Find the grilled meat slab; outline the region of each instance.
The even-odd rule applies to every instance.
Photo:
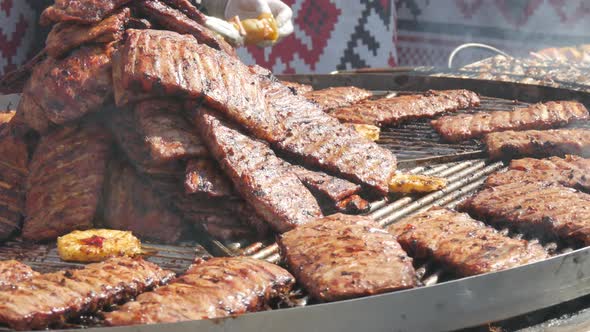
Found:
[[[471,218],[466,214],[442,208],[435,208],[406,218],[394,224],[390,229],[405,250],[414,258],[433,258],[462,276],[468,276],[498,271],[549,258],[548,254],[541,245],[522,240],[513,239],[502,234],[481,222]]]
[[[278,148],[301,159],[305,162],[359,183],[364,184],[382,193],[386,193],[388,181],[396,167],[395,156],[389,151],[362,137],[352,129],[341,124],[303,97],[292,94],[288,88],[277,82],[273,82],[267,75],[256,74],[256,70],[250,68],[221,52],[195,42],[194,38],[167,31],[141,30],[128,30],[129,36],[119,55],[114,75],[117,98],[119,105],[129,99],[125,91],[136,89],[140,93],[179,95],[191,98],[205,97],[205,101],[208,105],[221,111],[229,118],[241,125],[258,138],[271,142]]]
[[[432,90],[423,94],[411,95],[406,95],[389,98],[383,98],[375,100],[368,100],[346,107],[332,110],[330,114],[343,122],[350,123],[369,124],[378,126],[385,125],[398,124],[410,120],[420,118],[428,118],[440,114],[479,105],[480,101],[476,93],[466,90],[444,90],[438,91]]]
[[[309,92],[313,91],[313,87],[311,85],[294,82],[286,81],[281,81],[281,83],[290,89],[293,94],[299,95],[303,95]]]
[[[205,262],[198,262],[185,273],[170,284],[156,289],[155,291],[142,294],[137,299],[122,306],[118,310],[104,314],[108,325],[128,325],[139,324],[168,323],[193,320],[219,318],[262,310],[272,301],[288,293],[294,284],[294,278],[284,269],[276,265],[260,260],[244,257],[234,257],[232,258],[212,258]]]
[[[334,206],[336,211],[338,212],[354,214],[368,212],[370,208],[370,203],[358,195],[355,194],[343,199],[343,200],[337,202]]]
[[[44,49],[42,51],[29,60],[24,64],[13,70],[5,73],[0,79],[0,94],[12,94],[21,93],[24,89],[25,86],[28,81],[32,71],[32,69],[46,58],[47,54]]]
[[[541,234],[547,234],[566,239],[581,241],[586,245],[590,245],[590,222],[588,218],[590,211],[590,195],[579,192],[573,189],[557,185],[551,185],[539,183],[512,183],[486,189],[473,196],[464,203],[462,209],[479,219],[484,219],[492,223],[503,224],[528,231],[541,231]]]
[[[546,159],[539,159],[527,158],[511,161],[508,172],[498,172],[491,175],[486,179],[486,186],[491,187],[507,184],[521,182],[537,182],[558,184],[586,191],[590,191],[590,159],[586,159],[568,154],[565,158],[553,157]]]
[[[120,161],[114,160],[109,163],[109,171],[105,186],[103,220],[105,227],[112,229],[129,230],[141,238],[154,240],[165,243],[172,243],[178,241],[187,229],[181,217],[172,212],[146,181],[138,175],[131,165]]]
[[[590,114],[584,105],[580,103],[571,101],[562,101],[560,102],[551,102],[535,104],[529,107],[521,108],[517,108],[512,111],[483,112],[472,114],[464,114],[445,116],[431,122],[435,130],[441,135],[444,140],[451,142],[458,142],[469,139],[481,137],[488,133],[510,130],[548,129],[563,126],[572,122],[590,118]]]
[[[107,43],[120,40],[123,38],[125,27],[130,18],[130,8],[124,8],[94,25],[84,25],[64,22],[54,25],[52,29],[47,36],[45,48],[48,54],[55,58],[60,58],[75,49],[84,44],[91,43]]]
[[[210,197],[227,197],[225,198],[235,197],[231,182],[229,180],[221,171],[218,164],[215,161],[207,159],[191,159],[187,164],[184,186],[186,194],[204,194]]]
[[[196,7],[192,4],[190,0],[164,0],[165,3],[179,10],[186,15],[191,19],[200,24],[204,25],[206,20],[206,16]]]
[[[278,158],[270,148],[263,142],[252,139],[228,124],[213,111],[201,107],[194,120],[203,137],[207,137],[207,143],[212,154],[246,201],[256,210],[258,214],[276,230],[280,232],[286,231],[322,215],[321,210],[313,196],[294,173],[286,166],[284,161]]]
[[[0,162],[0,241],[7,239],[19,229],[22,220],[25,204],[25,185],[28,174],[28,161],[29,155],[26,144],[22,136],[21,137],[9,122],[0,126],[0,155],[2,155],[2,162]]]
[[[236,58],[235,49],[220,36],[215,33],[191,18],[185,14],[180,10],[171,7],[157,0],[144,0],[138,3],[138,7],[147,15],[166,29],[183,34],[193,35],[199,43],[205,44],[215,49],[220,50]]]
[[[347,107],[369,98],[373,95],[370,91],[352,86],[347,87],[332,87],[320,90],[311,91],[304,94],[305,98],[306,98],[319,105],[322,110],[327,111],[344,107]]]
[[[46,133],[52,125],[46,115],[44,110],[40,107],[30,87],[34,84],[31,79],[25,86],[17,107],[16,117],[18,121],[33,129],[39,133]]]
[[[30,240],[43,240],[52,239],[72,231],[91,228],[93,224],[93,220],[102,190],[107,160],[110,154],[111,138],[107,131],[98,125],[82,123],[65,127],[61,127],[42,137],[30,163],[27,185],[25,213],[26,217],[23,229],[23,238]]]
[[[338,202],[360,191],[360,186],[349,181],[320,172],[312,171],[300,166],[294,165],[289,165],[289,167],[306,187],[315,194],[319,194],[323,197],[327,198],[333,202]]]
[[[35,103],[44,111],[46,118],[56,124],[62,124],[79,118],[88,113],[100,111],[106,103],[111,101],[113,95],[110,47],[101,45],[89,47],[83,47],[73,52],[65,59],[57,60],[51,57],[46,58],[43,62],[34,68],[30,81],[24,93],[33,95]]]
[[[44,10],[39,21],[43,25],[49,25],[56,22],[73,22],[85,24],[90,24],[99,22],[119,8],[132,0],[55,0],[54,5],[50,6]]]
[[[152,159],[159,163],[171,160],[183,159],[187,159],[195,157],[204,157],[208,156],[207,149],[193,128],[181,113],[183,108],[182,104],[169,100],[147,100],[137,104],[135,108],[136,123],[139,130],[143,135],[151,154]]]
[[[172,272],[163,270],[155,264],[139,259],[122,257],[110,259],[100,263],[86,265],[84,269],[63,271],[35,276],[29,280],[19,283],[16,288],[0,291],[0,323],[5,324],[16,330],[41,329],[61,323],[67,319],[85,313],[96,311],[108,305],[122,302],[154,287],[161,285],[174,276]]]
[[[484,141],[487,147],[488,156],[492,159],[509,159],[519,156],[544,157],[551,156],[562,156],[566,154],[570,154],[579,155],[585,157],[590,157],[590,130],[580,129],[555,129],[542,131],[535,130],[521,131],[517,132],[513,131],[508,131],[486,134]]]
[[[393,235],[383,230],[371,219],[367,217],[336,214],[331,216],[317,219],[281,235],[278,242],[282,256],[297,279],[315,299],[326,302],[388,292],[416,286],[415,273],[411,259],[406,255]]]
[[[38,273],[34,271],[28,266],[15,260],[8,260],[6,261],[0,261],[0,291],[7,289],[13,288],[17,283],[30,279],[33,277],[38,275]]]

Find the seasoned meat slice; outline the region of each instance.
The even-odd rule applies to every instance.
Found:
[[[487,147],[488,156],[492,159],[508,159],[520,156],[542,157],[551,156],[562,156],[566,154],[570,154],[579,155],[585,157],[590,157],[590,130],[582,129],[555,129],[542,131],[535,130],[521,131],[508,131],[486,134],[484,141]]]
[[[375,100],[368,100],[346,107],[332,110],[330,114],[343,122],[350,123],[370,124],[379,126],[384,125],[398,124],[410,120],[420,118],[428,118],[440,114],[479,105],[480,100],[476,93],[466,90],[431,90],[423,94],[411,95],[405,95],[389,98],[383,98]]]
[[[42,25],[49,25],[55,22],[75,22],[85,24],[97,23],[102,20],[113,12],[132,0],[55,0],[54,5],[50,6],[43,11],[40,21]]]
[[[121,40],[127,23],[130,18],[130,8],[124,8],[97,23],[92,25],[86,25],[64,22],[54,25],[47,37],[45,49],[49,55],[55,58],[60,58],[80,46],[89,43],[106,43]]]
[[[235,49],[220,36],[194,20],[190,18],[180,10],[171,7],[157,0],[143,0],[138,5],[141,10],[155,21],[166,29],[187,35],[193,35],[199,43],[205,44],[215,49],[220,50],[236,58]]]
[[[164,0],[165,3],[179,10],[191,19],[200,24],[203,25],[205,24],[206,18],[204,14],[196,7],[192,4],[190,0]]]
[[[135,111],[136,121],[138,128],[143,135],[151,154],[152,159],[157,162],[164,162],[169,160],[186,159],[197,157],[208,157],[208,151],[198,135],[182,114],[183,105],[170,100],[147,100],[137,104]]]
[[[322,110],[327,111],[344,107],[350,106],[371,97],[372,93],[370,91],[352,86],[347,87],[332,87],[320,90],[311,91],[304,94],[305,98],[306,98],[319,105]]]
[[[590,221],[587,216],[590,211],[590,195],[572,189],[557,185],[550,185],[538,183],[513,183],[486,189],[478,193],[466,201],[462,208],[476,218],[499,224],[503,224],[528,231],[539,232],[539,234],[579,241],[586,245],[590,245]]]
[[[17,283],[30,279],[33,277],[38,275],[38,273],[34,271],[28,266],[15,260],[7,260],[5,261],[0,261],[0,291],[7,289],[13,288]]]
[[[547,129],[563,126],[572,122],[590,118],[588,111],[583,104],[571,101],[562,101],[560,102],[553,102],[541,103],[511,111],[480,112],[473,114],[464,114],[445,116],[431,122],[435,130],[441,135],[444,140],[452,142],[458,142],[469,139],[481,137],[488,133],[510,130]]]
[[[388,192],[387,184],[396,168],[396,157],[388,150],[361,136],[356,132],[325,113],[318,107],[301,96],[296,96],[286,87],[272,80],[267,75],[246,66],[228,55],[196,42],[193,38],[168,31],[140,30],[128,30],[129,37],[121,50],[114,73],[118,105],[130,98],[124,91],[135,90],[140,93],[179,95],[191,98],[205,97],[205,102],[245,128],[256,137],[271,143],[277,148],[323,170],[337,174],[357,183],[364,184],[383,194]]]
[[[504,172],[498,172],[491,175],[486,179],[486,186],[490,187],[519,182],[538,182],[558,184],[586,191],[590,191],[590,159],[587,159],[572,155],[566,155],[565,158],[553,157],[546,159],[539,159],[527,158],[511,161],[508,171]]]
[[[34,95],[34,100],[43,111],[48,120],[56,124],[62,124],[79,118],[88,113],[100,111],[106,103],[112,101],[113,94],[112,85],[111,48],[100,44],[99,46],[83,47],[73,52],[66,58],[59,60],[49,57],[40,64],[34,68],[28,87],[24,93]]]
[[[195,117],[195,122],[202,136],[207,138],[207,143],[212,154],[246,201],[256,210],[258,214],[276,230],[280,232],[286,231],[322,215],[321,211],[314,197],[283,161],[277,157],[271,149],[263,142],[250,138],[228,124],[213,111],[202,107]]]
[[[294,172],[301,182],[303,182],[310,191],[323,197],[327,198],[333,202],[338,202],[360,191],[360,186],[349,181],[320,172],[312,171],[300,166],[294,165],[289,165],[290,169]]]
[[[102,191],[107,160],[110,154],[111,146],[111,137],[105,129],[96,124],[87,123],[58,128],[42,138],[30,162],[27,185],[25,215],[26,216],[22,234],[25,239],[38,241],[52,239],[72,231],[91,228],[93,224],[93,220]]]
[[[502,234],[481,222],[470,218],[467,214],[441,208],[435,208],[406,218],[392,225],[390,232],[397,236],[397,239],[405,250],[414,258],[432,258],[438,261],[461,276],[469,276],[502,270],[545,259],[550,257],[541,245],[523,240],[513,239]]]
[[[35,96],[31,89],[33,84],[31,79],[25,86],[17,107],[16,118],[28,127],[40,133],[46,133],[52,125],[46,115],[44,110],[38,104]]]
[[[297,279],[315,299],[326,302],[388,292],[416,286],[416,279],[412,261],[401,248],[394,236],[383,230],[369,217],[336,214],[331,216],[317,219],[281,235],[278,242],[282,256]]]
[[[185,191],[188,194],[204,194],[210,197],[227,197],[225,198],[235,197],[231,182],[220,169],[218,164],[215,161],[207,159],[192,159],[187,163],[185,182],[184,181]]]
[[[291,289],[294,283],[294,277],[279,266],[260,260],[244,257],[234,257],[230,258],[212,258],[206,261],[198,261],[184,274],[168,285],[158,288],[154,291],[142,294],[137,299],[122,306],[117,310],[105,314],[107,324],[112,326],[123,325],[166,323],[205,319],[219,318],[262,310],[274,300],[286,295]]]
[[[122,302],[143,292],[165,283],[175,275],[171,272],[163,270],[155,264],[139,259],[134,259],[126,257],[111,258],[104,262],[86,265],[82,270],[69,270],[35,276],[18,284],[18,287],[0,291],[0,323],[7,325],[11,328],[18,330],[43,329],[60,323],[67,319],[85,313],[92,313],[106,306]]]
[[[314,90],[312,86],[311,85],[294,82],[286,81],[281,81],[281,83],[290,89],[293,94],[300,95],[305,95],[305,94]]]
[[[159,242],[170,243],[176,242],[187,229],[181,217],[172,212],[146,181],[138,175],[134,169],[129,164],[116,160],[109,162],[109,170],[105,188],[103,217],[105,226],[111,229],[129,230],[141,238],[155,240]]]
[[[0,162],[0,241],[5,240],[16,232],[20,227],[24,211],[25,199],[25,185],[28,174],[28,161],[29,155],[26,143],[23,137],[19,135],[11,123],[0,125],[0,155],[2,155],[2,162]]]

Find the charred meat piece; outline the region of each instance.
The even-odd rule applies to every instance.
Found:
[[[334,206],[336,211],[343,213],[356,214],[363,213],[369,211],[370,207],[370,203],[358,195],[352,195],[342,200],[337,202]]]
[[[547,129],[563,126],[575,121],[589,118],[590,116],[587,110],[582,103],[567,101],[560,102],[551,102],[535,104],[529,107],[521,108],[517,108],[512,111],[507,111],[483,112],[472,114],[462,114],[449,116],[445,116],[431,122],[435,130],[441,135],[444,140],[451,142],[458,142],[469,139],[481,137],[488,133],[510,130]]]
[[[0,323],[7,325],[11,328],[18,330],[41,329],[61,323],[67,319],[81,314],[94,312],[108,305],[119,303],[162,284],[174,277],[173,273],[162,269],[155,264],[139,259],[121,257],[110,259],[104,262],[87,265],[82,270],[69,270],[35,276],[29,280],[21,282],[16,288],[0,291]]]
[[[29,81],[25,86],[18,105],[15,117],[16,120],[39,133],[46,133],[52,125],[46,115],[44,110],[39,105],[34,94],[31,89],[32,81]]]
[[[228,124],[213,111],[202,107],[195,116],[195,122],[203,137],[207,137],[207,143],[212,154],[229,177],[243,197],[257,212],[266,221],[277,231],[284,232],[322,215],[320,209],[314,197],[291,170],[286,166],[284,161],[278,158],[266,143],[252,139]]]
[[[294,284],[294,277],[279,266],[260,260],[244,257],[234,257],[232,258],[212,258],[207,261],[198,261],[184,274],[168,285],[158,288],[154,291],[142,294],[137,299],[122,306],[117,310],[105,314],[107,324],[112,326],[123,325],[166,323],[194,320],[218,318],[262,310],[274,300],[287,294]]]
[[[305,98],[306,98],[319,105],[322,110],[327,111],[344,107],[347,107],[369,98],[373,95],[370,91],[352,86],[347,87],[332,87],[320,90],[311,91],[304,94]]]
[[[351,106],[333,110],[329,113],[343,122],[350,123],[356,123],[376,125],[385,125],[398,124],[410,120],[420,118],[428,118],[440,114],[479,105],[480,100],[476,93],[466,90],[444,90],[438,91],[432,90],[423,94],[411,95],[405,95],[396,97],[373,100],[368,100],[355,104]]]
[[[221,171],[218,164],[212,160],[206,159],[192,159],[187,163],[185,182],[184,181],[185,191],[188,194],[204,194],[210,197],[235,197],[231,182],[229,180]]]
[[[50,25],[51,23],[62,22],[73,22],[85,24],[90,24],[99,22],[119,8],[132,0],[55,0],[54,5],[50,6],[44,10],[39,21],[43,25]]]
[[[56,24],[49,33],[46,42],[46,50],[49,55],[55,58],[60,58],[81,45],[89,43],[106,43],[121,40],[127,23],[130,18],[130,12],[129,8],[124,8],[94,25],[84,25],[64,22]]]
[[[491,175],[486,179],[486,186],[491,187],[507,184],[521,182],[533,183],[533,182],[558,184],[586,191],[590,191],[590,159],[586,159],[568,154],[565,158],[553,157],[546,159],[539,159],[527,158],[511,161],[508,171],[504,172],[498,172]]]
[[[18,283],[32,278],[33,277],[38,275],[38,273],[34,271],[28,266],[15,260],[9,260],[5,261],[0,261],[0,291],[12,288]]]
[[[50,121],[56,124],[62,124],[79,118],[88,113],[100,111],[105,104],[112,100],[113,94],[112,81],[111,50],[109,46],[99,45],[100,46],[84,47],[73,52],[65,59],[59,60],[49,57],[40,64],[34,68],[28,87],[24,93],[33,95],[35,101]]]
[[[590,245],[590,222],[588,218],[590,211],[590,195],[579,192],[573,189],[557,185],[551,185],[536,183],[513,183],[486,189],[478,193],[463,204],[462,208],[476,218],[489,221],[491,223],[506,225],[526,231],[540,232],[540,234],[549,234],[561,238],[579,241],[586,245]]]
[[[487,147],[488,156],[492,159],[508,159],[520,156],[540,157],[555,156],[563,156],[567,154],[579,155],[583,157],[590,157],[590,130],[582,129],[555,129],[542,131],[534,130],[514,132],[516,131],[508,131],[486,134],[484,141]]]
[[[140,177],[130,165],[113,159],[109,164],[109,172],[105,187],[103,219],[105,226],[111,229],[128,230],[139,237],[166,243],[172,243],[178,241],[186,228],[182,219],[170,210],[144,179]]]
[[[318,194],[329,199],[334,202],[340,201],[360,191],[360,186],[349,181],[320,172],[312,171],[300,166],[294,165],[289,165],[289,167],[292,171],[306,187],[315,194]]]
[[[188,34],[195,37],[199,43],[205,44],[215,49],[220,50],[236,58],[235,49],[221,37],[188,16],[181,11],[173,8],[157,0],[145,0],[138,4],[139,8],[147,15],[166,29],[177,32],[181,34]]]
[[[470,218],[467,214],[440,208],[435,208],[409,217],[397,222],[389,230],[395,235],[402,246],[413,258],[420,259],[433,258],[462,276],[468,276],[498,271],[549,258],[548,254],[541,245],[522,240],[513,239],[502,234],[481,222]]]
[[[23,238],[30,240],[43,240],[52,239],[75,230],[92,228],[93,220],[102,191],[107,160],[110,154],[111,138],[107,131],[98,125],[83,123],[59,128],[42,138],[30,162],[27,185],[25,213],[26,217],[23,229]]]
[[[309,92],[313,91],[313,87],[311,85],[294,82],[286,81],[281,81],[281,83],[290,89],[293,94],[300,95],[304,95]]]
[[[12,71],[7,72],[0,79],[0,94],[13,94],[22,92],[31,75],[32,70],[36,65],[40,63],[46,58],[47,54],[44,49],[41,52],[28,61],[23,65],[19,67]]]
[[[138,103],[135,109],[136,123],[146,142],[153,160],[157,162],[163,162],[171,160],[183,159],[187,159],[195,157],[204,157],[208,156],[207,149],[194,129],[182,115],[183,105],[170,100],[148,100]]]
[[[25,205],[25,185],[28,174],[28,162],[29,154],[27,149],[27,145],[23,137],[19,135],[10,123],[0,125],[0,153],[2,156],[2,162],[0,162],[0,241],[7,239],[19,229],[21,224]]]
[[[282,256],[297,279],[315,299],[325,302],[371,295],[409,288],[416,286],[416,279],[412,261],[401,248],[394,236],[382,229],[371,219],[367,217],[337,214],[316,220],[281,235],[278,242]]]
[[[245,128],[257,137],[272,143],[279,149],[324,170],[338,174],[348,179],[368,186],[381,193],[387,193],[387,184],[396,167],[396,157],[389,151],[362,137],[352,129],[341,124],[303,97],[292,94],[288,88],[246,66],[228,55],[197,43],[193,38],[168,31],[140,30],[128,30],[129,38],[122,48],[115,72],[115,83],[119,104],[126,100],[125,91],[136,89],[140,93],[179,95],[192,98],[205,97],[205,102]]]
[[[206,18],[204,14],[196,7],[192,4],[190,0],[164,0],[165,3],[179,10],[191,19],[200,24],[203,25],[205,24]]]

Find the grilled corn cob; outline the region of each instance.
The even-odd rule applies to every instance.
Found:
[[[447,185],[447,179],[422,175],[406,174],[398,173],[389,181],[389,188],[390,192],[399,193],[424,193],[431,192],[445,188]]]
[[[74,231],[68,234],[58,238],[57,243],[58,252],[61,259],[65,261],[88,262],[98,262],[116,256],[133,256],[141,254],[141,244],[139,239],[134,236],[128,231],[124,231],[104,229],[92,229],[83,231]]]

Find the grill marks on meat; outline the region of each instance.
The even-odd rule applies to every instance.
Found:
[[[8,260],[6,261],[0,261],[0,291],[7,289],[13,288],[18,283],[32,278],[33,277],[38,275],[38,273],[34,271],[28,266],[15,260]]]
[[[313,91],[313,87],[311,85],[294,82],[286,81],[280,81],[283,85],[289,88],[293,94],[300,95],[304,95],[309,92]]]
[[[168,208],[145,180],[141,178],[129,164],[114,160],[109,163],[109,175],[105,187],[104,210],[103,214],[105,226],[112,229],[128,230],[142,238],[155,240],[166,243],[172,243],[178,241],[186,228],[182,219]]]
[[[527,231],[539,231],[544,235],[548,234],[561,238],[580,241],[586,245],[590,245],[590,222],[588,218],[590,211],[590,195],[579,192],[573,189],[561,186],[536,183],[512,183],[483,190],[465,202],[462,208],[478,219],[485,219],[492,223],[503,224]]]
[[[24,94],[34,97],[34,101],[43,111],[46,118],[56,124],[62,124],[79,118],[88,113],[99,111],[113,96],[112,84],[111,49],[107,46],[82,47],[74,52],[64,59],[59,60],[49,57],[40,64],[34,68],[30,81]]]
[[[193,320],[219,318],[262,310],[274,300],[286,295],[294,284],[294,277],[279,266],[263,261],[245,257],[235,257],[233,258],[213,258],[205,262],[199,262],[194,265],[183,275],[175,280],[169,285],[158,288],[152,292],[145,293],[137,297],[136,301],[125,304],[117,310],[105,314],[107,325],[128,325],[137,324],[168,323]]]
[[[54,5],[50,6],[44,10],[41,16],[40,21],[42,25],[49,25],[55,22],[73,22],[85,24],[90,24],[99,22],[116,10],[132,0],[55,0]]]
[[[313,219],[321,215],[320,208],[312,195],[293,172],[273,152],[265,143],[252,139],[226,123],[210,110],[201,108],[195,116],[195,121],[203,137],[207,137],[210,151],[246,201],[256,210],[258,214],[276,230],[280,232],[284,232]]]
[[[412,261],[401,248],[393,235],[381,229],[372,219],[366,217],[337,214],[324,218],[315,220],[281,235],[278,241],[282,255],[297,279],[315,299],[326,302],[382,293],[416,286],[416,279]]]
[[[404,219],[394,224],[390,229],[405,250],[414,258],[434,258],[457,273],[462,276],[468,276],[498,271],[545,259],[549,257],[548,253],[539,244],[531,243],[525,240],[517,240],[503,235],[479,221],[472,219],[466,214],[440,208],[435,208]]]
[[[235,197],[235,194],[232,188],[232,184],[221,171],[217,163],[211,160],[205,159],[192,159],[187,163],[184,186],[186,194],[204,194],[210,197],[227,197],[225,198]]]
[[[466,90],[443,90],[439,91],[431,90],[424,94],[412,95],[407,95],[389,98],[385,98],[374,100],[367,100],[348,107],[333,110],[329,113],[343,122],[350,123],[369,124],[378,126],[385,125],[398,124],[409,120],[421,118],[428,118],[440,114],[479,105],[480,100],[476,93]]]
[[[165,3],[179,10],[193,20],[199,24],[204,25],[206,20],[206,16],[188,0],[164,0]]]
[[[205,44],[215,49],[220,50],[236,58],[235,49],[221,37],[188,16],[180,10],[175,9],[157,0],[144,0],[137,4],[143,12],[165,28],[183,34],[188,34],[194,36],[199,43]]]
[[[444,140],[452,142],[459,142],[468,139],[481,137],[488,133],[510,130],[547,129],[563,126],[572,122],[590,118],[588,111],[583,104],[576,102],[562,101],[560,102],[550,102],[537,104],[524,108],[518,108],[512,111],[506,111],[484,112],[472,114],[462,114],[450,116],[445,116],[431,122],[435,130],[441,135]]]
[[[17,231],[21,223],[25,205],[25,184],[28,173],[28,158],[29,156],[26,143],[23,137],[19,136],[10,123],[0,126],[0,154],[3,158],[0,162],[0,241],[5,240]]]
[[[348,87],[333,87],[320,90],[311,91],[304,94],[305,98],[306,98],[319,105],[322,110],[327,111],[352,105],[371,97],[372,93],[370,91],[352,86]]]
[[[320,172],[312,171],[300,166],[293,165],[289,165],[289,167],[295,174],[309,189],[311,191],[329,199],[333,202],[338,202],[360,191],[361,187],[349,181],[342,179]]]
[[[120,40],[122,39],[126,25],[130,18],[130,8],[124,8],[94,25],[83,25],[64,22],[56,24],[52,29],[48,35],[45,48],[48,54],[55,58],[60,58],[72,50],[84,44],[91,43],[107,43]]]
[[[41,240],[52,239],[72,231],[91,228],[93,224],[93,220],[102,191],[107,159],[110,153],[111,138],[100,125],[83,123],[81,124],[58,128],[42,138],[30,162],[27,184],[25,213],[26,217],[23,229],[23,238],[30,240]]]
[[[590,130],[580,129],[555,129],[542,131],[535,130],[521,131],[507,131],[487,134],[484,140],[487,147],[488,156],[492,159],[507,159],[518,156],[544,157],[549,156],[562,156],[566,154],[570,154],[579,155],[585,157],[590,157]]]
[[[546,159],[539,159],[527,158],[511,161],[508,171],[494,173],[486,179],[486,186],[491,187],[507,184],[520,182],[531,183],[537,182],[557,184],[586,191],[590,191],[590,159],[586,159],[568,154],[565,158],[553,157]]]
[[[302,159],[307,163],[337,174],[356,182],[367,185],[382,193],[388,193],[387,184],[396,167],[395,156],[389,151],[362,137],[352,129],[341,124],[303,97],[294,95],[288,88],[271,80],[268,76],[255,74],[255,71],[223,53],[197,43],[192,38],[167,31],[141,30],[128,30],[129,37],[121,52],[115,72],[116,91],[137,90],[141,93],[179,95],[195,98],[204,97],[208,105],[221,111],[229,118],[241,125],[258,138],[274,144],[281,150]],[[129,97],[119,92],[118,104],[124,103]]]
[[[104,262],[86,265],[84,269],[63,271],[35,276],[29,280],[19,283],[16,288],[0,291],[0,322],[16,330],[34,329],[42,329],[48,327],[84,313],[96,311],[108,305],[122,302],[152,288],[161,285],[174,276],[172,272],[163,270],[156,265],[143,260],[122,257],[110,259]]]
[[[158,162],[208,156],[207,149],[195,131],[181,113],[183,108],[182,104],[169,100],[149,100],[138,103],[135,109],[136,122],[140,131],[144,136],[151,155],[152,159]]]

